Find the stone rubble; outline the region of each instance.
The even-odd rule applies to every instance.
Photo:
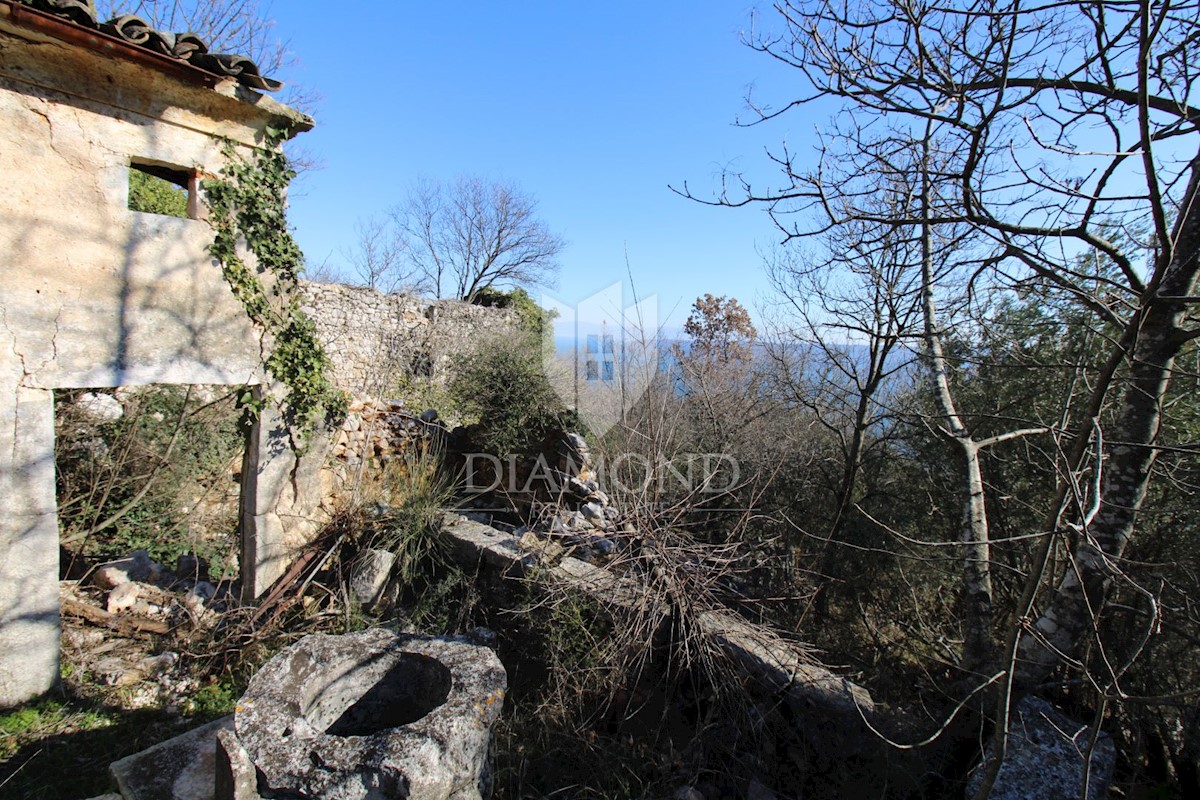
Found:
[[[1021,699],[1013,710],[1005,756],[988,797],[992,800],[1080,800],[1085,760],[1094,732],[1093,727],[1072,720],[1045,700],[1031,695]],[[1099,800],[1107,796],[1115,765],[1116,751],[1110,735],[1100,731],[1090,755],[1089,789],[1086,800]],[[970,774],[966,797],[974,797],[982,785],[985,760]],[[989,748],[989,759],[995,751],[994,742]]]
[[[111,394],[95,392],[88,392],[80,395],[76,400],[75,406],[88,417],[92,420],[100,423],[111,422],[121,419],[125,412],[120,400]]]
[[[138,693],[148,705],[156,705],[160,696],[167,697],[177,694],[169,684],[178,681],[175,668],[179,656],[173,652],[147,653],[144,642],[125,638],[130,630],[163,632],[182,624],[206,628],[214,626],[234,598],[233,587],[225,584],[220,588],[208,581],[178,575],[152,560],[143,549],[95,568],[83,581],[60,581],[60,596],[67,622],[62,636],[63,647],[73,652],[71,660],[107,686],[138,686]],[[192,575],[207,574],[207,567],[196,569],[203,561],[186,555],[180,560],[191,559]]]

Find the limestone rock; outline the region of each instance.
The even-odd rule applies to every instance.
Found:
[[[146,550],[135,550],[124,557],[101,565],[93,573],[91,582],[100,588],[111,589],[121,584],[133,581],[149,582],[161,577],[163,570],[162,566],[150,558]]]
[[[597,536],[590,541],[590,545],[593,551],[601,555],[606,556],[612,555],[615,551],[616,547],[612,540],[601,536]]]
[[[252,680],[235,713],[235,734],[259,772],[261,790],[283,796],[318,797],[328,800],[362,800],[366,798],[407,797],[416,800],[462,800],[481,798],[489,786],[488,757],[492,727],[499,715],[507,682],[505,670],[491,650],[459,639],[421,637],[374,629],[341,636],[309,635],[269,661]]]
[[[574,476],[568,478],[566,485],[566,490],[577,500],[583,501],[588,499],[594,490],[585,483],[585,482]]]
[[[232,732],[226,729],[217,730],[215,761],[214,792],[214,800],[261,800],[257,790],[257,774],[253,764],[245,750]]]
[[[79,396],[75,404],[86,415],[93,420],[99,422],[111,422],[120,419],[124,416],[124,409],[119,400],[112,395],[93,392],[88,392]]]
[[[127,582],[119,585],[110,591],[106,603],[106,608],[109,613],[118,613],[132,609],[137,603],[140,597],[140,592],[136,583]]]
[[[603,527],[606,521],[604,510],[599,504],[592,502],[583,504],[580,508],[580,512],[587,521],[597,527]]]
[[[543,563],[550,563],[555,562],[563,556],[564,552],[563,546],[556,542],[542,538],[533,533],[526,531],[519,539],[521,547],[528,552],[535,554]]]
[[[350,590],[355,601],[364,608],[375,608],[384,598],[389,580],[397,558],[394,553],[379,549],[366,549],[353,562],[351,569]]]
[[[113,763],[110,770],[125,800],[162,800],[167,797],[176,800],[208,800],[213,797],[215,761],[217,757],[217,731],[233,728],[233,716],[227,716]]]
[[[1010,721],[1007,753],[988,797],[992,800],[1077,800],[1081,797],[1084,757],[1093,734],[1091,727],[1072,720],[1040,697],[1027,696],[1018,703]],[[1107,795],[1115,763],[1115,749],[1110,736],[1101,731],[1091,756],[1091,769],[1087,800],[1100,800]],[[968,783],[967,797],[975,795],[982,784],[984,768],[983,763],[972,772]]]
[[[113,589],[120,585],[127,583],[131,580],[127,571],[119,567],[110,565],[106,565],[97,568],[92,574],[90,581],[93,585],[103,589]]]

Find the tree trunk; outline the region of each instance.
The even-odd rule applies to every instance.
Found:
[[[1120,572],[1119,561],[1132,537],[1137,513],[1144,501],[1156,452],[1154,447],[1161,420],[1162,404],[1172,375],[1175,357],[1188,337],[1184,328],[1187,304],[1182,299],[1193,295],[1200,259],[1200,155],[1192,162],[1190,179],[1172,237],[1175,246],[1169,256],[1159,255],[1166,263],[1143,295],[1128,384],[1115,429],[1106,438],[1111,442],[1104,465],[1099,509],[1094,518],[1084,526],[1072,554],[1072,562],[1033,629],[1022,634],[1018,648],[1017,683],[1026,688],[1045,679],[1064,654],[1073,655],[1083,637],[1095,628],[1096,619],[1114,577]]]
[[[934,276],[928,176],[929,135],[922,142],[922,229],[921,233],[922,307],[924,318],[924,335],[934,395],[945,426],[943,431],[957,446],[964,460],[966,496],[961,534],[963,569],[963,644],[961,666],[964,670],[976,671],[988,663],[994,653],[991,632],[993,616],[993,589],[990,568],[990,537],[985,506],[984,487],[979,457],[980,450],[957,410],[949,380],[948,367],[942,343],[934,294]]]

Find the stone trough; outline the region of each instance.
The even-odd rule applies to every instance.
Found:
[[[492,650],[460,638],[417,636],[376,628],[350,635],[310,635],[276,655],[256,674],[232,715],[114,763],[111,770],[124,800],[259,800],[265,798],[340,800],[383,800],[390,797],[418,800],[477,800],[489,796],[491,730],[502,709],[507,682],[506,671]]]
[[[481,798],[489,794],[491,729],[501,711],[507,680],[505,670],[492,650],[460,639],[422,637],[376,629],[341,636],[309,635],[270,660],[252,680],[234,715],[235,744],[230,736],[221,739],[226,775],[219,768],[217,782],[233,789],[249,782],[238,777],[240,763],[244,773],[253,764],[258,791],[264,795],[342,800],[397,798]],[[230,791],[233,797],[246,797],[248,792]]]

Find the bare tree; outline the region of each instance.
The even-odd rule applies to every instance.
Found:
[[[403,241],[398,237],[389,220],[374,217],[357,223],[355,229],[357,240],[353,248],[343,253],[361,285],[386,293],[392,293],[406,288],[406,278]]]
[[[823,533],[812,532],[822,539],[816,564],[817,588],[813,606],[821,617],[827,613],[832,579],[836,580],[837,559],[857,504],[864,499],[863,472],[873,462],[888,456],[889,432],[896,431],[896,397],[906,389],[904,375],[912,369],[912,356],[906,344],[919,336],[921,283],[897,230],[863,223],[824,238],[821,247],[800,255],[794,247],[777,247],[764,254],[768,275],[782,305],[765,351],[771,363],[772,388],[795,409],[802,409],[836,441],[839,457],[826,486],[836,493],[836,505]]]
[[[763,191],[732,174],[717,202],[735,205],[764,202],[786,236],[803,236],[857,219],[918,226],[967,225],[986,247],[976,273],[1015,286],[1038,280],[1116,329],[1107,361],[1093,379],[1087,413],[1065,445],[1060,475],[1034,550],[1023,594],[1012,612],[998,722],[1004,731],[1010,690],[1042,682],[1057,665],[1073,665],[1085,641],[1106,648],[1098,633],[1113,582],[1130,581],[1121,561],[1132,539],[1160,450],[1164,404],[1181,348],[1200,335],[1194,314],[1200,258],[1200,48],[1200,3],[1141,0],[1036,4],[991,0],[844,3],[817,0],[777,3],[782,30],[754,35],[751,45],[801,72],[808,93],[778,110],[755,104],[756,119],[769,119],[816,101],[840,101],[843,111],[830,128],[814,168],[786,148],[772,154],[786,177],[782,188]],[[922,203],[905,216],[881,215],[869,205],[880,167],[919,141],[933,142],[946,158],[931,176],[944,200],[935,207]],[[1118,692],[1122,659],[1114,659],[1093,680]],[[1077,268],[1085,250],[1113,267],[1087,276]],[[1120,394],[1114,422],[1105,429],[1101,412],[1107,400]],[[1106,233],[1115,224],[1141,246],[1127,248]],[[1055,565],[1050,557],[1060,545],[1068,556]]]
[[[463,176],[448,185],[421,179],[413,187],[406,200],[391,212],[404,241],[412,280],[418,288],[437,297],[454,297],[470,301],[484,288],[547,285],[558,271],[558,257],[566,243],[535,215],[536,201],[509,182],[489,182],[477,177]]]

